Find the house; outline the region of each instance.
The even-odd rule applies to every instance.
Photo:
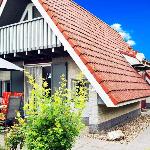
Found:
[[[140,114],[140,102],[150,96],[150,87],[137,71],[132,66],[124,53],[128,52],[129,46],[125,43],[120,35],[108,25],[74,2],[70,0],[3,0],[1,5],[0,30],[0,56],[5,59],[16,64],[21,67],[23,67],[38,80],[41,77],[45,77],[49,86],[53,91],[55,87],[59,87],[60,76],[64,74],[68,82],[68,88],[72,88],[77,75],[81,70],[89,82],[89,98],[83,117],[86,123],[89,127],[91,133],[95,133],[101,130],[106,129],[134,118]],[[1,81],[1,93],[4,91],[11,91],[24,92],[25,100],[29,97],[30,86],[22,72],[12,71],[8,73],[0,71]]]

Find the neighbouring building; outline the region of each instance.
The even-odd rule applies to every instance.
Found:
[[[125,51],[120,51],[121,54],[124,55],[124,56],[129,63],[141,76],[150,86],[150,63],[149,61],[145,59],[145,57],[143,53],[140,53],[136,51],[129,47],[130,48]],[[141,101],[141,109],[150,108],[150,98],[148,97]]]
[[[140,106],[140,102],[150,96],[150,87],[147,83],[135,69],[133,64],[130,63],[130,58],[124,53],[130,51],[129,46],[125,43],[120,35],[108,25],[74,2],[70,0],[3,0],[0,10],[0,57],[14,63],[23,68],[36,78],[37,82],[39,78],[43,77],[47,80],[49,87],[53,90],[59,86],[60,76],[64,74],[68,82],[68,88],[73,88],[76,77],[81,70],[89,82],[89,99],[83,117],[86,123],[89,127],[91,133],[95,133],[101,130],[106,129],[134,118],[141,114]],[[31,88],[22,72],[16,71],[6,72],[0,71],[0,96],[2,96],[3,91],[24,92],[24,100],[28,99]]]

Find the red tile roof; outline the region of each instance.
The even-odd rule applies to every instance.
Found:
[[[120,53],[123,54],[127,55],[131,57],[136,58],[136,56],[138,52],[133,50],[133,49],[129,47],[126,51],[124,50],[119,50]]]
[[[147,76],[150,80],[150,70],[148,70],[149,71],[146,71]]]
[[[72,1],[70,0],[39,0],[39,1],[49,16],[68,41],[76,53],[84,63],[87,67],[91,73],[99,83],[115,105],[119,103],[125,102],[131,100],[145,97],[150,96],[150,88],[147,84],[141,77],[128,63],[118,50],[126,52],[128,50],[128,46],[123,40],[119,34],[105,23],[94,16],[86,10],[81,7]]]

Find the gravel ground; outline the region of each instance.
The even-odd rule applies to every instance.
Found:
[[[150,110],[149,113],[145,112],[146,113],[142,113],[142,115],[137,118],[136,119],[117,127],[115,127],[107,131],[103,132],[102,132],[99,134],[90,134],[88,133],[88,129],[85,130],[78,139],[76,143],[74,148],[71,150],[101,150],[110,150],[111,147],[111,150],[150,150],[150,141],[149,143],[150,135]],[[119,141],[111,141],[111,142],[107,140],[107,132],[111,131],[115,131],[113,130],[120,130],[124,133],[125,137],[125,138]],[[0,145],[3,146],[4,146],[4,139],[3,141],[4,135],[1,134],[0,137]]]
[[[148,114],[142,114],[142,115],[131,121],[127,123],[120,125],[122,126],[117,126],[113,128],[112,128],[109,130],[101,132],[98,134],[90,134],[88,133],[88,129],[85,130],[81,135],[81,137],[86,137],[90,138],[95,139],[106,141],[108,140],[108,138],[107,133],[111,131],[120,130],[124,133],[125,137],[119,141],[113,141],[115,142],[124,143],[128,143],[135,139],[138,135],[150,126],[150,115]]]

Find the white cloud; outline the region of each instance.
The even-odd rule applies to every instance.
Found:
[[[120,31],[122,31],[121,24],[116,23],[110,26],[115,30],[119,32]]]
[[[122,28],[121,24],[116,23],[110,26],[112,27],[112,28],[118,32],[119,32],[119,33],[125,41],[129,46],[134,46],[136,44],[134,40],[132,40],[132,38],[130,34],[131,33],[129,33],[122,29]]]
[[[128,45],[133,46],[136,44],[135,41],[131,40],[129,40],[125,43],[128,43]]]
[[[131,38],[130,34],[122,31],[120,32],[119,33],[125,41],[127,41],[131,39]]]

